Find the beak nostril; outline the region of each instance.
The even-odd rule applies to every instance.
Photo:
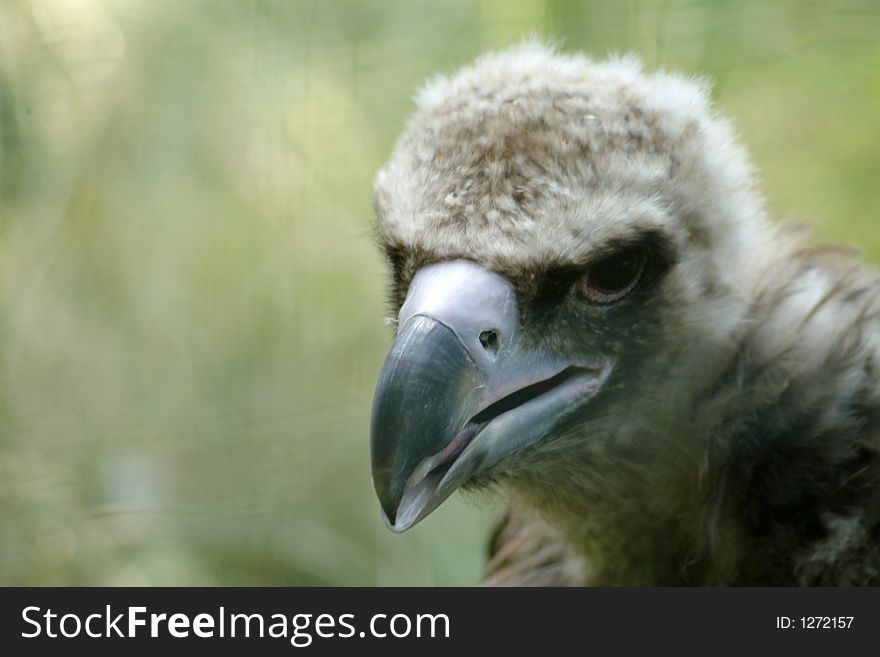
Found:
[[[480,333],[479,339],[482,346],[489,356],[493,359],[497,356],[501,341],[498,332],[494,328]]]

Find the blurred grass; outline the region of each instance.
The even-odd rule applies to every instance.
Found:
[[[712,75],[719,104],[733,118],[755,155],[775,215],[814,221],[823,237],[859,242],[870,259],[880,259],[880,126],[880,9],[875,2],[670,1],[664,2],[459,1],[150,2],[146,0],[1,0],[0,22],[0,584],[466,584],[478,581],[488,523],[498,510],[454,500],[405,536],[392,536],[380,523],[369,479],[368,420],[373,384],[391,336],[384,324],[383,269],[370,235],[372,175],[386,156],[411,107],[410,96],[424,78],[533,33],[554,37],[568,50],[638,52],[648,64]]]

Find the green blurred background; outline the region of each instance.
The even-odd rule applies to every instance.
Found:
[[[382,525],[369,480],[368,423],[373,385],[392,334],[384,322],[383,266],[370,236],[372,179],[411,110],[411,95],[427,76],[462,65],[484,50],[513,44],[531,33],[553,37],[566,50],[639,53],[647,64],[711,75],[717,82],[715,96],[753,150],[774,215],[816,222],[821,236],[859,242],[870,259],[880,259],[880,9],[877,2],[743,1],[573,2],[529,0],[455,1],[194,1],[0,0],[0,584],[351,584],[470,584],[478,582],[486,534],[499,506],[453,500],[408,534],[394,537]]]

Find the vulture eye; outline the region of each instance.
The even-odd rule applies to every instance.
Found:
[[[599,303],[610,303],[618,300],[634,289],[641,277],[645,268],[645,250],[639,247],[625,249],[604,258],[590,267],[579,283],[580,291],[587,299]]]

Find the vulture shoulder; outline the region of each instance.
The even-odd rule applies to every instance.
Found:
[[[586,559],[569,546],[562,533],[548,524],[535,512],[511,505],[495,529],[489,544],[489,560],[487,564],[483,585],[495,587],[518,586],[582,586],[588,583],[588,565]]]

